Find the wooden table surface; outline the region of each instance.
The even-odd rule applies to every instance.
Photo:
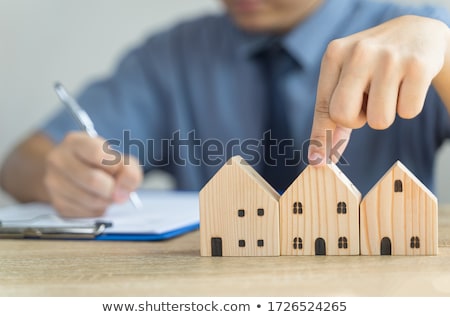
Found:
[[[199,257],[199,231],[163,242],[58,241],[28,240],[0,240],[0,296],[212,296],[402,296],[450,296],[450,206],[440,209],[439,222],[439,255],[414,257],[349,256],[339,257],[335,256],[273,257]]]

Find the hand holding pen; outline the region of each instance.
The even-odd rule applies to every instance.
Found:
[[[45,183],[51,202],[61,215],[67,217],[100,217],[111,203],[122,202],[130,199],[136,208],[140,208],[140,199],[134,191],[142,181],[142,170],[137,160],[131,157],[125,161],[124,157],[116,164],[102,164],[106,161],[113,162],[116,158],[111,153],[105,152],[103,148],[106,141],[97,135],[92,122],[86,114],[67,93],[61,85],[56,85],[55,90],[74,116],[82,128],[83,132],[70,132],[62,142],[55,146],[48,156]]]

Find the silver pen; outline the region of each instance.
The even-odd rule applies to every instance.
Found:
[[[60,99],[65,105],[67,107],[74,118],[79,124],[83,131],[85,131],[89,136],[93,138],[98,136],[98,134],[94,127],[94,125],[92,121],[86,112],[82,109],[74,98],[70,96],[64,87],[61,83],[56,83],[54,87],[56,93]],[[142,202],[136,192],[131,192],[129,198],[131,202],[136,209],[142,209]]]

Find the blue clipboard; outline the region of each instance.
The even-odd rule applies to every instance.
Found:
[[[89,239],[108,241],[158,241],[170,239],[195,230],[199,230],[199,215],[198,192],[174,191],[138,191],[143,203],[143,210],[136,210],[129,202],[122,205],[115,205],[108,209],[103,217],[79,219],[62,219],[51,206],[44,204],[21,204],[0,208],[0,239],[74,239],[78,240]]]
[[[158,241],[167,240],[199,229],[199,223],[194,224],[184,227],[158,234],[109,234],[107,233],[96,236],[95,240],[112,241]]]

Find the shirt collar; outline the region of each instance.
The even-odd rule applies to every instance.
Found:
[[[350,5],[355,0],[325,0],[323,4],[310,16],[304,20],[291,31],[282,37],[281,41],[283,46],[300,65],[307,68],[320,64],[323,54],[329,42],[334,39],[338,26],[344,22],[347,17],[347,13],[352,10]],[[273,36],[265,34],[254,34],[245,32],[234,26],[236,32],[240,32],[237,38],[237,56],[248,57],[267,46],[268,42],[273,40]]]
[[[268,45],[268,42],[274,37],[266,34],[258,33],[258,34],[246,32],[240,29],[233,23],[232,24],[235,32],[237,36],[236,39],[237,43],[236,44],[236,53],[238,57],[247,58],[252,56],[256,53],[261,50]]]
[[[321,7],[314,13],[303,21],[282,39],[283,47],[296,59],[298,63],[304,67],[312,67],[319,64],[329,42],[336,36],[338,27],[345,21],[347,14],[351,9],[350,3],[355,0],[325,0]]]

